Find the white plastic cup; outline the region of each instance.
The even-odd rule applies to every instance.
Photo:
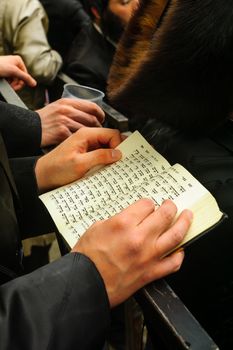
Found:
[[[68,83],[64,85],[63,90],[62,97],[65,98],[82,99],[91,101],[101,106],[103,99],[105,95],[102,91],[87,86]]]

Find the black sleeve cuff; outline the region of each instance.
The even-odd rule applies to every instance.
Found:
[[[0,129],[7,151],[9,157],[22,157],[27,156],[36,155],[41,153],[41,132],[42,134],[41,125],[41,121],[39,115],[35,112],[18,107],[17,106],[1,102],[0,103],[0,111],[1,115],[0,122]]]
[[[38,196],[38,191],[36,179],[34,169],[38,157],[28,157],[26,158],[18,158],[10,159],[10,165],[16,185],[20,201],[20,206],[16,206],[16,212],[20,230],[23,234],[22,239],[40,234],[44,234],[56,231],[56,227],[52,219],[47,210]]]

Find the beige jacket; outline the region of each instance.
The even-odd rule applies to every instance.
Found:
[[[37,80],[38,84],[37,88],[33,89],[23,89],[21,96],[29,108],[34,108],[41,107],[44,101],[44,93],[45,89],[44,85],[47,85],[53,81],[62,65],[62,60],[60,56],[56,51],[52,50],[48,43],[46,35],[48,28],[48,18],[42,6],[38,0],[0,0],[0,55],[15,54],[20,55],[24,61],[27,68],[31,75]]]

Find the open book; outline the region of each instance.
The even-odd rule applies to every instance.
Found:
[[[113,164],[102,167],[92,171],[83,178],[77,181],[44,194],[40,197],[50,213],[59,231],[63,236],[69,245],[73,247],[82,234],[96,221],[109,218],[128,206],[140,198],[152,198],[158,206],[166,199],[172,199],[178,208],[178,215],[183,209],[188,208],[192,210],[194,214],[194,218],[191,227],[182,244],[183,245],[219,222],[224,214],[220,211],[215,199],[185,168],[178,164],[171,166],[166,159],[153,149],[145,139],[136,131],[117,147],[122,151],[123,156],[121,160]]]

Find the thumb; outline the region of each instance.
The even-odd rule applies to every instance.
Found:
[[[113,163],[121,159],[122,155],[121,151],[116,149],[98,149],[93,151],[85,153],[82,155],[83,167],[84,173],[96,166],[101,165],[105,165]]]

